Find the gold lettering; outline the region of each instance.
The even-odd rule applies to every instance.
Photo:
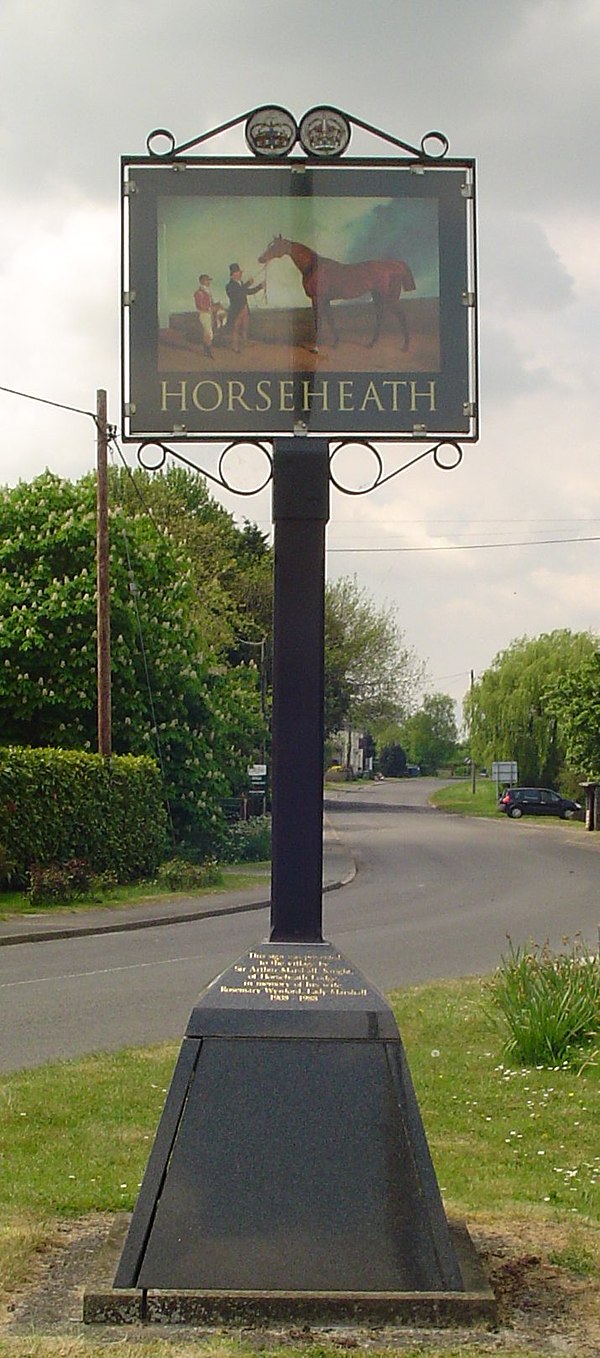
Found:
[[[165,379],[161,381],[161,411],[165,413],[168,409],[168,400],[174,399],[179,401],[178,411],[185,411],[188,409],[187,404],[187,379],[182,379],[179,383],[179,390],[168,391],[168,383]]]
[[[294,406],[293,379],[286,379],[279,382],[279,407],[280,411],[285,411],[294,412]]]
[[[251,411],[252,407],[246,403],[244,399],[245,391],[245,383],[238,380],[230,380],[228,383],[228,410],[232,411],[236,402],[240,404],[246,411]]]
[[[338,384],[339,392],[339,400],[338,407],[340,411],[351,411],[354,409],[353,398],[353,381],[349,379],[347,380],[340,380]],[[350,400],[351,404],[346,404],[346,400]],[[347,393],[346,388],[351,388]]]
[[[271,410],[272,402],[270,391],[271,383],[267,380],[262,379],[257,382],[257,398],[261,398],[264,402],[264,404],[255,406],[257,410]]]
[[[196,407],[200,410],[206,412],[211,412],[217,409],[223,403],[223,391],[219,383],[211,379],[206,379],[197,383],[194,388],[192,394],[192,399]],[[215,398],[213,404],[203,404],[200,393],[202,388],[212,388],[214,393]]]
[[[406,380],[391,379],[393,380],[384,379],[382,383],[383,387],[392,387],[392,403],[391,408],[393,412],[397,412],[399,408],[398,401],[398,388],[403,387],[407,387],[408,384]]]
[[[433,380],[428,383],[429,391],[417,391],[417,380],[410,380],[410,396],[411,400],[410,409],[413,412],[417,410],[417,400],[422,398],[429,401],[429,411],[436,411],[436,384]]]
[[[341,957],[324,959],[308,954],[298,957],[275,954],[269,955],[250,953],[248,964],[236,964],[232,970],[238,974],[238,983],[231,986],[222,983],[220,989],[223,994],[250,995],[276,1003],[295,1001],[300,1004],[316,1004],[322,997],[366,997],[367,989],[352,984],[352,969],[343,965]]]
[[[376,388],[374,381],[371,380],[368,385],[363,401],[360,407],[361,412],[364,410],[369,402],[373,401],[379,411],[383,411],[384,408]]]
[[[324,379],[321,384],[321,391],[315,388],[311,390],[309,380],[303,380],[302,384],[303,396],[303,410],[306,411],[310,409],[311,398],[322,400],[323,404],[323,411],[328,411],[328,390],[329,384],[328,380]]]

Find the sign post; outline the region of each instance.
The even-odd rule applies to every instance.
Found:
[[[477,437],[474,341],[473,162],[441,164],[448,142],[434,132],[434,154],[412,147],[330,108],[309,110],[298,127],[288,112],[269,106],[242,118],[254,160],[192,162],[165,132],[166,151],[125,162],[125,312],[124,437],[143,440],[140,459],[158,466],[167,436],[178,443],[249,438],[269,460],[275,532],[273,699],[273,852],[270,938],[251,949],[202,992],[190,1018],[110,1298],[86,1297],[85,1319],[274,1320],[437,1320],[443,1315],[494,1315],[493,1296],[480,1280],[465,1230],[459,1238],[447,1222],[398,1028],[389,1004],[322,931],[322,839],[325,532],[329,514],[329,481],[344,492],[333,461],[351,437],[436,442],[429,450],[410,454],[406,467],[431,452],[437,467],[456,465],[462,456],[455,437]],[[405,161],[338,163],[350,139],[352,122],[408,153]],[[215,282],[227,268],[232,281],[228,321],[221,328]],[[271,268],[266,310],[250,312],[248,299],[266,291],[250,264]],[[386,474],[379,449],[368,443],[377,471],[370,490],[404,469]],[[192,261],[197,272],[202,245],[196,315],[189,312]],[[233,489],[224,476],[227,448],[212,479]],[[286,160],[298,139],[306,156]]]
[[[278,941],[322,942],[322,864],[323,770],[325,529],[329,516],[329,459],[326,441],[276,440],[273,461],[273,504],[275,572],[274,579],[273,657],[273,779],[271,940]]]

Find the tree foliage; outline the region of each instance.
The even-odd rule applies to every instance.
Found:
[[[555,702],[549,704],[546,694],[551,686],[565,684],[577,671],[583,661],[593,655],[597,644],[590,633],[573,633],[566,628],[533,638],[521,637],[496,656],[492,664],[475,684],[465,700],[465,716],[470,735],[471,756],[479,764],[488,764],[497,759],[517,759],[520,783],[555,786],[565,755],[565,746]]]
[[[113,499],[110,511],[110,573],[113,735],[114,753],[152,753],[160,758],[179,831],[210,835],[220,798],[228,793],[231,779],[255,749],[261,735],[256,671],[245,665],[228,670],[211,647],[210,609],[200,610],[194,569],[183,547],[168,531],[159,532],[141,503],[123,507]],[[0,490],[0,743],[94,749],[96,744],[96,480],[92,474],[73,484],[47,472],[32,482]]]
[[[556,718],[564,744],[566,762],[572,770],[590,779],[600,779],[600,650],[595,650],[592,654],[586,655],[573,670],[548,686],[544,695],[548,711]]]
[[[419,765],[423,773],[436,773],[439,767],[452,761],[455,757],[458,736],[454,702],[450,695],[439,693],[433,693],[425,697],[419,710],[409,717],[402,727],[402,740],[407,753],[408,762]]]
[[[401,777],[405,774],[407,765],[407,756],[403,747],[397,742],[384,745],[381,749],[377,759],[377,766],[380,773],[387,777]]]
[[[354,577],[344,577],[327,585],[325,601],[325,725],[326,733],[346,728],[363,729],[404,717],[414,706],[416,692],[423,678],[424,668],[399,628],[394,607],[390,605],[378,606]]]
[[[165,473],[151,474],[138,469],[131,473],[121,470],[111,471],[111,498],[130,515],[138,515],[141,507],[147,507],[156,525],[187,557],[194,590],[193,612],[206,647],[236,663],[257,655],[261,642],[270,635],[272,615],[272,553],[265,536],[256,525],[246,521],[240,530],[229,512],[211,497],[205,480],[199,474],[172,465]]]

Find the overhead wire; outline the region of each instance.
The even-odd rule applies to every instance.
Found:
[[[507,548],[572,544],[600,541],[600,535],[545,539],[535,539],[504,542],[426,546],[364,547],[328,547],[328,553],[345,553],[349,554],[366,553],[423,553],[469,551],[480,550],[503,550]]]
[[[46,398],[41,397],[5,386],[0,385],[0,391],[20,397],[34,402],[43,404],[75,413],[79,413],[91,417],[97,424],[97,416],[95,412]]]

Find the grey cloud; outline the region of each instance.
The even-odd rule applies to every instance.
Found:
[[[7,184],[31,194],[59,191],[62,184],[76,183],[80,192],[106,199],[116,196],[118,155],[144,152],[146,134],[158,124],[167,125],[182,142],[263,102],[280,102],[299,115],[314,103],[329,102],[414,143],[431,127],[440,127],[450,138],[452,155],[478,155],[485,170],[485,196],[520,206],[532,198],[550,203],[567,193],[580,202],[598,199],[598,176],[583,173],[581,146],[596,117],[598,29],[586,0],[550,7],[546,0],[503,0],[502,5],[465,0],[450,5],[440,0],[372,0],[367,8],[358,0],[305,0],[297,8],[278,0],[257,0],[251,5],[225,0],[211,7],[191,0],[115,0],[84,4],[79,0],[3,0],[0,99]],[[359,133],[352,142],[357,153],[383,148]]]
[[[557,385],[556,377],[546,368],[540,366],[528,367],[525,357],[520,351],[508,331],[488,318],[481,336],[481,380],[482,402],[487,408],[496,404],[506,405],[517,397],[553,388]]]
[[[484,292],[491,302],[512,308],[552,311],[570,304],[574,296],[574,280],[564,263],[551,246],[539,222],[510,211],[490,211],[489,207],[481,214],[480,229],[480,258]]]

